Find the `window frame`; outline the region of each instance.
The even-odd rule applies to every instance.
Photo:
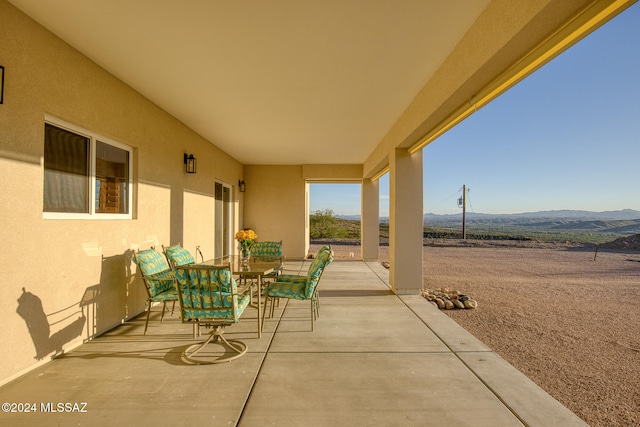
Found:
[[[64,212],[48,212],[44,211],[44,200],[42,207],[43,219],[81,219],[104,220],[112,220],[133,219],[133,155],[134,151],[133,147],[112,139],[64,121],[55,117],[46,114],[43,125],[48,124],[79,135],[89,139],[89,154],[88,159],[89,177],[89,212],[78,213]],[[96,212],[96,199],[97,195],[96,186],[96,164],[97,154],[96,145],[98,141],[102,143],[122,150],[127,152],[128,162],[128,178],[126,184],[126,200],[128,211],[127,213],[102,213]],[[44,183],[44,153],[42,158],[43,178]],[[43,186],[43,198],[45,189]]]

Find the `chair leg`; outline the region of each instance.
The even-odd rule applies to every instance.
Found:
[[[275,308],[276,304],[279,300],[279,297],[271,297],[270,318],[275,316]]]
[[[261,291],[260,281],[258,279],[257,286],[257,302],[256,306],[257,314],[257,322],[256,320],[258,331],[258,338],[261,338],[262,331],[264,327],[264,309],[263,311],[263,315],[261,320],[260,314],[261,316],[260,309],[260,304],[265,304],[265,308],[266,306],[266,301],[263,301],[263,299],[261,293],[262,289]]]
[[[163,321],[164,316],[166,309],[166,301],[164,301],[163,304],[162,312],[161,317],[161,324]]]
[[[248,346],[240,340],[232,339],[227,340],[223,335],[224,331],[224,326],[216,326],[210,333],[209,337],[205,342],[192,345],[187,348],[182,354],[183,361],[184,360],[194,364],[212,364],[226,362],[236,359],[244,355],[248,351]],[[197,359],[193,357],[201,350],[207,346],[211,342],[216,343],[218,342],[232,350],[236,354],[230,357],[213,360],[207,360]]]
[[[316,318],[319,318],[319,305],[320,307],[319,300],[319,294],[317,288],[316,289],[314,292],[312,300],[314,301],[315,310]]]
[[[149,321],[149,318],[151,310],[151,301],[149,301],[148,304],[146,320],[145,327],[143,335],[146,335]]]
[[[267,306],[270,298],[267,294],[265,294],[265,298],[263,310],[262,319],[262,325],[264,328],[264,323],[266,315]],[[258,314],[259,316],[259,313]]]

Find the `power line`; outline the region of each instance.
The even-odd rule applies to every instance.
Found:
[[[426,210],[426,212],[430,212],[432,211],[439,206],[448,201],[452,198],[455,197],[460,190],[460,189],[445,199],[429,209]]]
[[[467,187],[467,202],[470,206],[471,209],[470,210],[475,213],[475,212],[471,203],[469,195],[470,191],[469,187],[468,189]]]

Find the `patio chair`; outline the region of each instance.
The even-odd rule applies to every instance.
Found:
[[[282,241],[266,241],[260,242],[260,241],[254,243],[251,247],[251,256],[256,259],[269,261],[278,260],[283,260]]]
[[[239,322],[241,316],[250,301],[250,294],[239,294],[237,284],[233,278],[229,266],[187,265],[176,267],[175,274],[178,284],[178,291],[182,322],[194,324],[194,335],[199,335],[200,326],[211,328],[210,336],[206,341],[189,346],[182,354],[183,359],[194,364],[210,364],[231,361],[244,355],[248,348],[246,344],[236,339],[225,339],[224,332],[226,327]],[[234,354],[230,357],[220,357],[216,359],[203,359],[194,357],[211,342],[227,346]]]
[[[164,254],[168,262],[172,269],[178,266],[188,265],[195,263],[195,260],[191,253],[185,249],[179,244],[167,247],[162,246]]]
[[[281,261],[281,267],[266,275],[262,279],[275,279],[282,271],[282,267],[285,257],[283,256],[282,245],[282,241],[266,241],[262,242],[256,242],[251,247],[251,257],[253,260],[272,261]]]
[[[266,313],[267,305],[271,300],[271,309],[270,314],[272,317],[274,308],[273,298],[285,298],[301,300],[309,300],[311,305],[311,329],[314,330],[314,321],[319,315],[318,290],[318,283],[326,266],[332,262],[333,258],[333,253],[329,246],[324,246],[318,252],[310,266],[307,275],[280,275],[275,282],[268,283],[265,290],[265,295],[266,299],[263,311],[263,325]]]
[[[251,261],[265,261],[269,262],[274,261],[280,261],[280,267],[267,274],[262,276],[263,284],[271,280],[275,280],[282,270],[282,265],[284,261],[284,257],[282,251],[282,241],[264,241],[262,242],[255,242],[251,247],[250,253],[251,253]],[[240,280],[243,286],[248,286],[247,277],[241,277]]]
[[[167,302],[173,302],[172,315],[175,308],[175,303],[178,299],[178,295],[175,280],[174,274],[166,260],[159,252],[153,248],[133,253],[133,261],[138,266],[148,294],[147,303],[147,313],[144,332],[145,336],[147,332],[152,303],[162,302],[163,306],[161,318],[161,322],[163,321]]]

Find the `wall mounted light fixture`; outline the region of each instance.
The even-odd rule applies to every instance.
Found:
[[[240,193],[241,192],[245,192],[246,190],[246,185],[244,180],[239,180],[238,184]]]
[[[4,103],[3,102],[4,86],[4,66],[0,66],[0,104]]]
[[[195,174],[196,172],[196,168],[197,160],[192,153],[188,155],[184,152],[184,161],[186,173]]]

